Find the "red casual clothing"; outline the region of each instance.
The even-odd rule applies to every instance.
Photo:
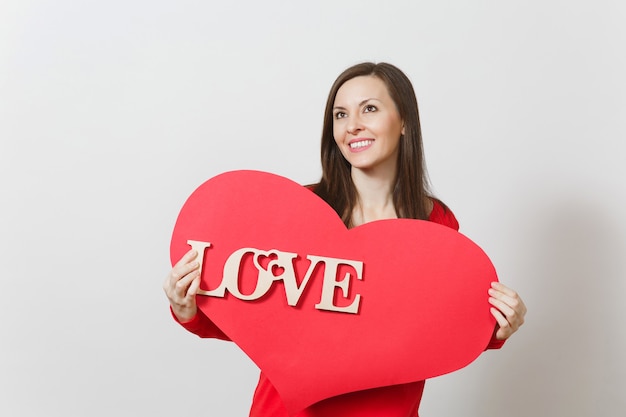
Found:
[[[371,389],[345,394],[324,400],[315,404],[299,413],[294,417],[417,417],[425,380],[416,382]],[[278,392],[262,372],[255,392],[249,417],[289,417]],[[191,321],[181,324],[184,328],[197,335],[204,338],[216,338],[224,340],[230,340],[203,312],[199,311]],[[433,209],[428,220],[459,230],[459,225],[453,213],[439,202],[435,200]],[[501,347],[504,341],[498,341],[493,337],[486,349],[496,349]]]

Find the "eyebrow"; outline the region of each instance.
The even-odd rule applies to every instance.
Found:
[[[371,97],[373,98],[368,98],[361,101],[358,105],[360,107],[369,101],[372,100],[380,101],[379,99],[375,98]],[[345,110],[345,108],[341,106],[335,106],[334,105],[333,110]]]

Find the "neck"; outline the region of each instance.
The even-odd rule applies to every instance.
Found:
[[[393,190],[395,182],[395,172],[385,171],[373,172],[353,168],[351,172],[352,179],[357,191],[358,197],[357,202],[352,214],[352,221],[354,227],[371,221],[398,218],[393,201]]]

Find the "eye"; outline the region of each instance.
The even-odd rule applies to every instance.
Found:
[[[341,111],[337,111],[336,113],[335,111],[334,118],[337,119],[341,119],[346,117],[347,116],[345,112]]]
[[[373,112],[377,111],[377,107],[373,105],[369,104],[371,105],[366,105],[364,108],[364,113]]]

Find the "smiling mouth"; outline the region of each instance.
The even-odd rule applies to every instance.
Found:
[[[349,144],[350,148],[353,149],[357,149],[369,146],[374,142],[372,139],[365,139],[367,140],[363,140],[355,141]]]

